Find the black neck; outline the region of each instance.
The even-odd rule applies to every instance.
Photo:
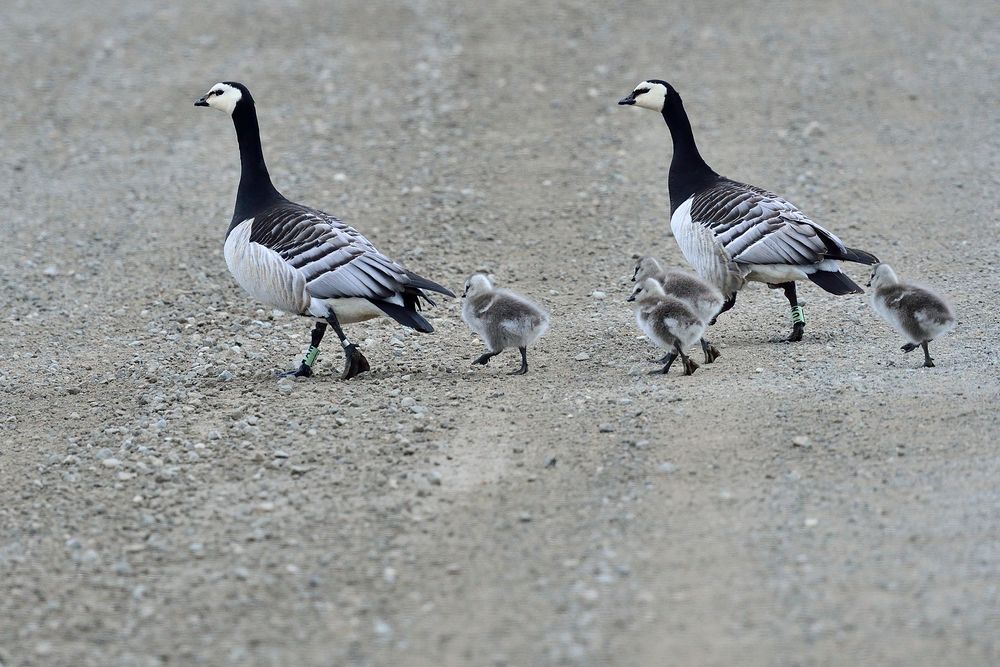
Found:
[[[698,190],[715,182],[722,177],[709,167],[699,153],[688,117],[684,109],[680,96],[675,92],[671,92],[666,98],[662,114],[671,134],[673,145],[673,155],[669,171],[668,184],[672,212]]]
[[[232,115],[238,139],[241,159],[241,177],[237,194],[235,210],[231,227],[254,215],[261,210],[279,201],[284,199],[271,182],[264,159],[261,145],[258,121],[254,104],[238,104]]]

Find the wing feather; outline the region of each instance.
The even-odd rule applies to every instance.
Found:
[[[283,202],[254,217],[250,241],[263,245],[275,251],[291,266],[299,270],[306,279],[306,288],[310,295],[317,298],[356,297],[374,299],[385,299],[395,294],[413,291],[407,271],[399,264],[379,252],[373,244],[359,232],[333,216],[320,211],[289,202]]]
[[[834,235],[810,219],[793,204],[771,192],[752,186],[725,179],[711,188],[696,195],[691,208],[691,216],[694,223],[710,229],[728,257],[734,261],[744,264],[777,264],[810,265],[818,263],[830,256],[836,257],[847,251],[844,244]]]

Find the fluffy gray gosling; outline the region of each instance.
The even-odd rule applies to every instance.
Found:
[[[549,316],[541,307],[522,296],[506,289],[494,287],[486,273],[476,272],[467,279],[463,295],[462,318],[474,333],[478,335],[487,348],[487,352],[475,359],[472,363],[486,365],[491,358],[508,348],[517,347],[521,355],[521,367],[510,375],[522,375],[528,372],[527,348],[533,344],[548,330]]]
[[[648,278],[652,278],[659,282],[667,295],[673,296],[687,304],[691,309],[703,322],[712,324],[724,304],[724,298],[719,290],[699,277],[689,272],[677,269],[664,269],[656,258],[649,256],[639,257],[634,270],[633,281],[638,283]],[[714,362],[721,354],[716,347],[705,338],[701,338],[700,342],[704,355],[704,363],[709,364]],[[666,363],[666,357],[657,362]]]
[[[699,366],[685,354],[684,350],[700,340],[706,325],[691,309],[688,305],[675,297],[667,295],[658,281],[648,278],[638,284],[627,301],[632,302],[638,327],[657,346],[668,351],[665,364],[662,370],[651,372],[667,374],[677,356],[681,357],[684,367],[684,375],[692,375]]]
[[[943,297],[926,288],[900,281],[889,264],[881,263],[874,266],[868,285],[872,287],[871,304],[876,313],[908,341],[901,349],[907,354],[920,346],[924,353],[924,367],[935,367],[928,349],[929,342],[952,330],[956,322],[952,307]]]

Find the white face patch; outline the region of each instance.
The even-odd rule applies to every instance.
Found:
[[[211,87],[209,91],[205,94],[204,99],[208,106],[232,115],[237,103],[242,99],[242,93],[239,89],[224,83],[220,82]]]
[[[647,81],[645,81],[637,85],[633,93],[633,97],[635,101],[635,106],[646,108],[659,112],[663,110],[667,89],[664,85]]]

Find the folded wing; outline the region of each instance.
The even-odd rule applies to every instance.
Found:
[[[733,261],[745,264],[771,264],[814,265],[826,259],[853,259],[850,255],[851,251],[834,235],[812,221],[793,204],[782,198],[765,190],[729,180],[722,180],[719,184],[697,195],[692,203],[691,216],[694,223],[711,229],[716,241]]]
[[[306,289],[314,298],[365,298],[373,300],[383,300],[398,294],[422,295],[421,288],[453,296],[446,288],[410,272],[383,254],[359,232],[333,216],[320,211],[289,202],[284,202],[255,217],[250,240],[274,250],[290,265],[300,271],[306,280]]]

